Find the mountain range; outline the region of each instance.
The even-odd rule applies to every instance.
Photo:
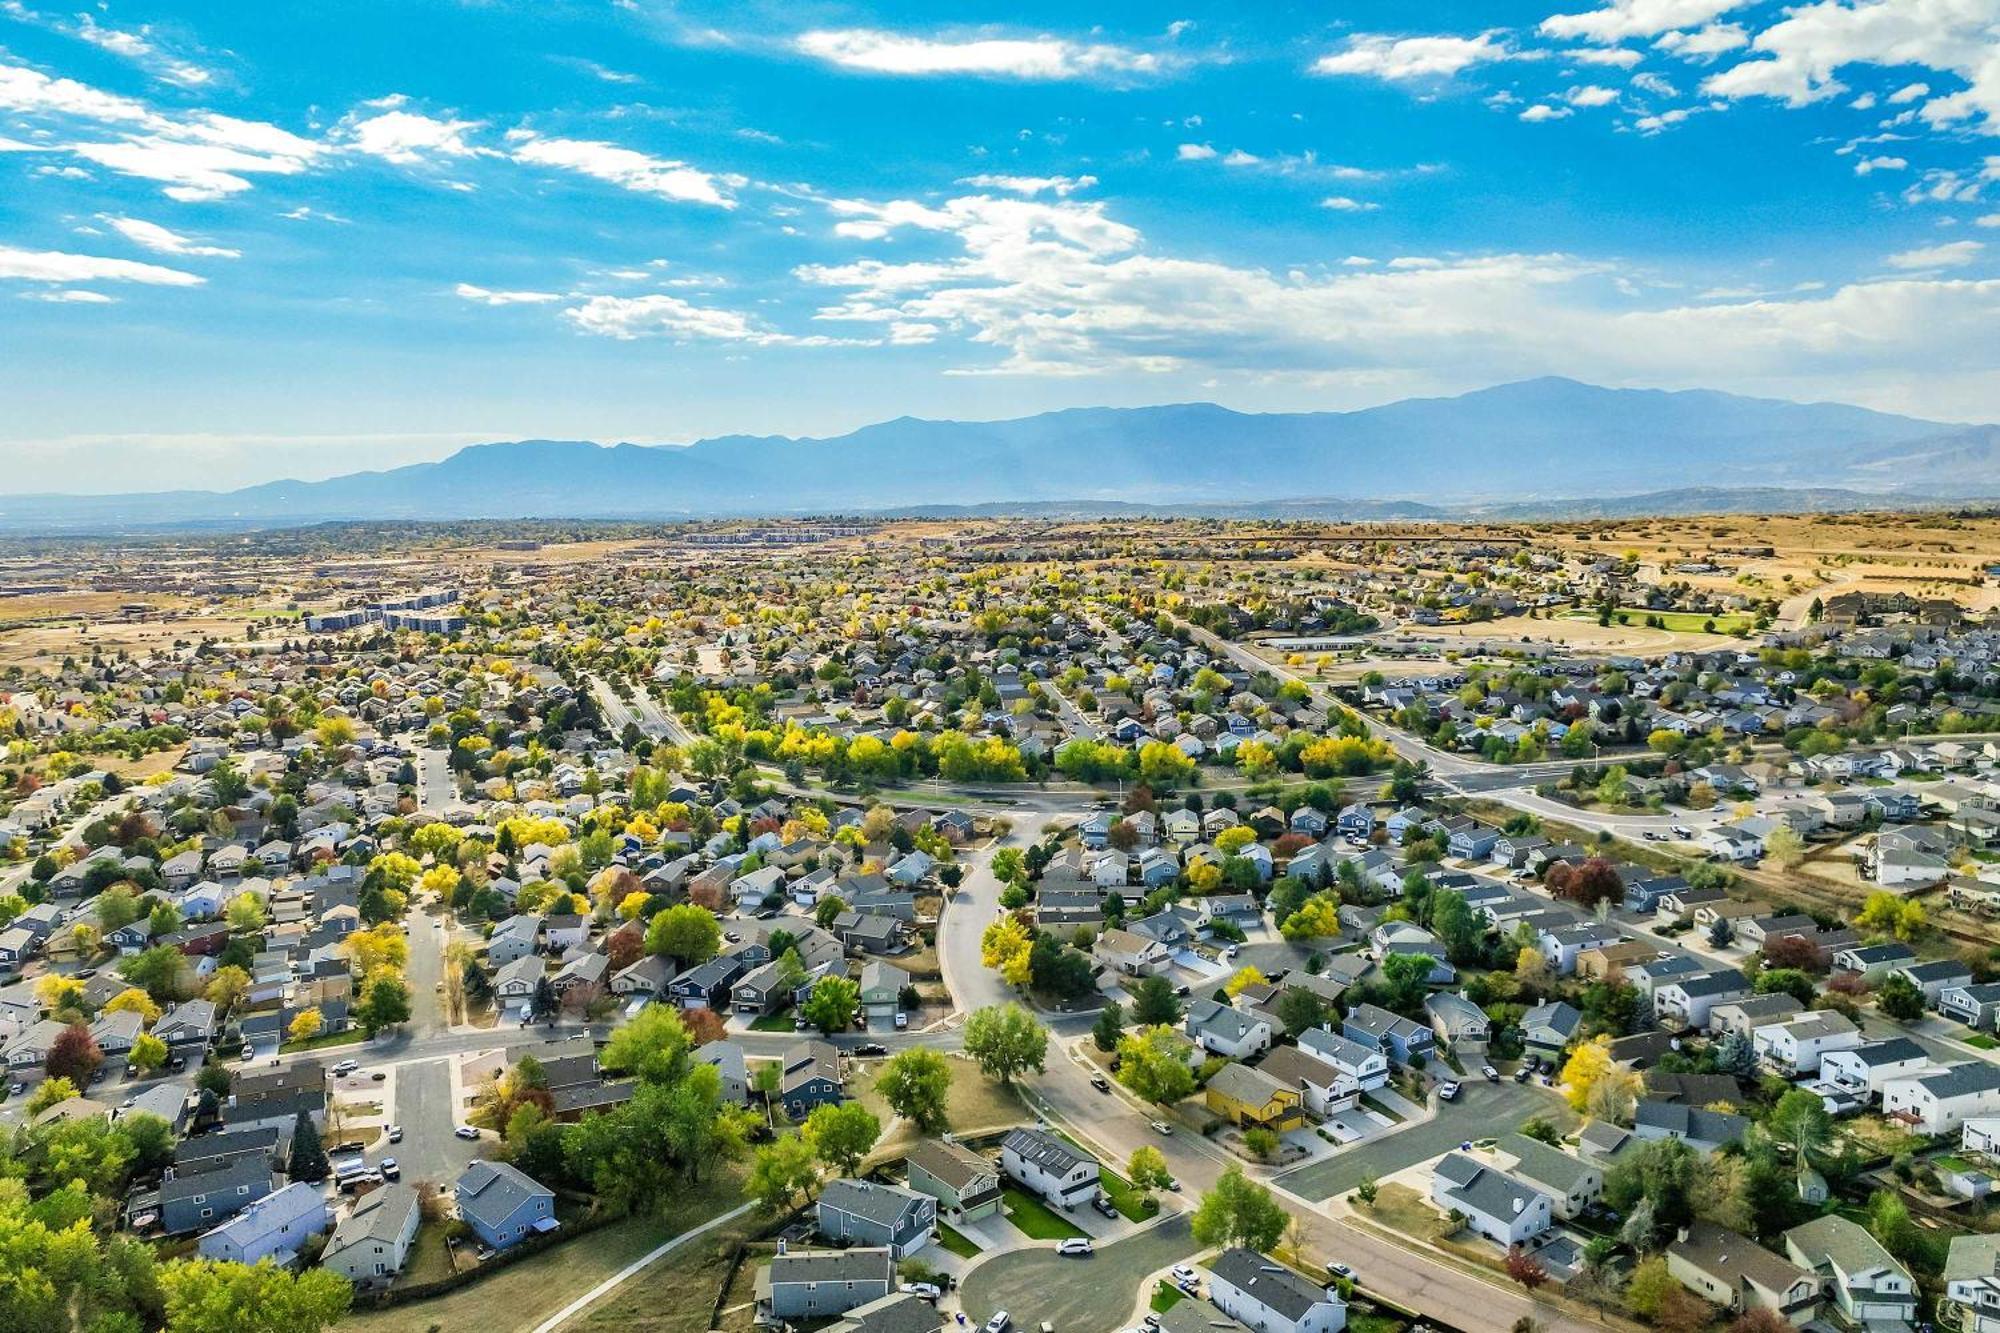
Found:
[[[272,526],[350,519],[658,518],[831,512],[1112,511],[1247,513],[1304,517],[1541,517],[1590,514],[1924,505],[2000,494],[2000,426],[1935,422],[1833,403],[1806,404],[1713,392],[1612,389],[1545,377],[1443,398],[1409,399],[1351,412],[1243,413],[1208,403],[1062,410],[993,423],[895,419],[832,438],[729,436],[672,446],[531,440],[473,445],[437,462],[311,481],[280,481],[229,491],[0,497],[0,525],[14,530],[223,525]]]

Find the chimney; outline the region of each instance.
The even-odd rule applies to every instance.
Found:
[[[777,1255],[784,1256],[787,1252],[787,1243],[785,1239],[780,1237],[777,1242],[776,1251]]]

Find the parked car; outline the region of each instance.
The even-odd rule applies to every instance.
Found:
[[[902,1293],[914,1295],[934,1303],[941,1299],[942,1291],[937,1285],[926,1282],[909,1282],[901,1284],[899,1289]]]
[[[1514,1080],[1517,1084],[1527,1082],[1534,1071],[1531,1066],[1524,1064],[1514,1073]]]
[[[1094,1247],[1090,1239],[1081,1237],[1063,1239],[1056,1248],[1057,1255],[1066,1256],[1088,1256],[1094,1253]]]
[[[1455,1081],[1447,1081],[1439,1086],[1439,1097],[1445,1101],[1452,1101],[1457,1099],[1461,1092],[1461,1085]]]
[[[399,1124],[393,1124],[388,1127],[387,1136],[387,1141],[393,1144],[402,1142],[403,1136],[403,1127]]]
[[[897,1030],[904,1030],[908,1028],[909,1022],[909,1017],[907,1013],[899,1011],[895,1014],[894,1025]]]
[[[255,1055],[255,1048],[251,1043],[246,1041],[241,1047],[239,1053],[239,1059],[246,1061],[253,1059]]]
[[[351,1059],[344,1059],[331,1066],[329,1073],[335,1077],[344,1077],[359,1069],[358,1061]]]
[[[1153,1131],[1163,1136],[1171,1136],[1174,1132],[1171,1124],[1161,1120],[1150,1121],[1150,1126]]]
[[[1344,1263],[1335,1263],[1329,1267],[1328,1271],[1334,1275],[1352,1281],[1355,1275],[1352,1267]]]
[[[1183,1263],[1174,1266],[1170,1272],[1171,1279],[1177,1284],[1182,1285],[1198,1281],[1199,1273],[1190,1265]]]
[[[455,1136],[461,1139],[470,1141],[479,1139],[479,1130],[469,1125],[460,1125],[455,1128],[454,1132]]]
[[[1101,1093],[1108,1094],[1111,1090],[1110,1083],[1102,1073],[1093,1074],[1090,1081],[1093,1087]]]
[[[1005,1310],[995,1311],[984,1326],[984,1333],[1005,1333],[1011,1326],[1011,1315]]]
[[[1496,1068],[1490,1064],[1482,1065],[1481,1071],[1482,1075],[1490,1082],[1496,1082],[1500,1081],[1500,1076]]]
[[[1091,1207],[1108,1220],[1116,1220],[1119,1215],[1117,1208],[1106,1195],[1100,1193],[1091,1201]]]
[[[378,1169],[382,1177],[386,1180],[396,1180],[400,1178],[400,1165],[394,1157],[384,1157],[379,1164]]]

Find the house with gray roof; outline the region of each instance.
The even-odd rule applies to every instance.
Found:
[[[1430,1198],[1437,1207],[1463,1215],[1467,1228],[1505,1248],[1523,1244],[1550,1228],[1553,1223],[1553,1197],[1510,1173],[1483,1164],[1462,1153],[1453,1151],[1440,1159],[1433,1171]]]
[[[1002,1196],[998,1169],[986,1157],[958,1143],[940,1139],[924,1139],[911,1148],[905,1161],[909,1188],[936,1199],[939,1212],[949,1220],[976,1221],[999,1213]]]
[[[2000,1066],[1984,1060],[1974,1060],[1884,1083],[1882,1094],[1883,1115],[1925,1135],[1941,1135],[1958,1131],[1967,1119],[2000,1114]]]
[[[1942,1276],[1945,1288],[1944,1299],[1958,1315],[1957,1325],[1962,1333],[2000,1333],[2000,1234],[1975,1234],[1952,1237]]]
[[[1770,1310],[1794,1325],[1803,1325],[1815,1316],[1821,1302],[1819,1278],[1815,1273],[1787,1260],[1738,1233],[1701,1221],[1695,1221],[1665,1250],[1669,1273],[1694,1294],[1731,1312],[1742,1315],[1754,1309]]]
[[[554,1230],[559,1225],[554,1215],[554,1193],[511,1165],[481,1159],[469,1163],[454,1185],[458,1214],[491,1249],[502,1250],[533,1234]]]
[[[257,1200],[199,1238],[196,1251],[205,1259],[250,1264],[269,1258],[280,1267],[290,1268],[296,1265],[300,1249],[308,1239],[327,1230],[331,1222],[322,1188],[302,1182],[293,1182]]]
[[[1641,1099],[1635,1107],[1633,1134],[1642,1141],[1676,1137],[1699,1151],[1709,1151],[1741,1141],[1751,1122],[1746,1117],[1658,1099]]]
[[[186,1176],[170,1173],[160,1188],[160,1207],[163,1229],[171,1236],[214,1227],[272,1192],[272,1175],[268,1162],[251,1156],[214,1170]]]
[[[1915,1322],[1917,1298],[1915,1279],[1868,1231],[1846,1217],[1831,1213],[1784,1232],[1785,1252],[1795,1265],[1816,1272],[1845,1322],[1875,1330],[1907,1328]]]
[[[361,1289],[386,1285],[401,1273],[420,1223],[419,1197],[415,1187],[399,1182],[391,1182],[360,1197],[351,1213],[337,1224],[321,1257],[321,1266],[342,1274]]]
[[[944,1325],[944,1318],[930,1302],[914,1294],[899,1291],[856,1307],[827,1329],[825,1333],[934,1333]]]
[[[1340,1333],[1347,1323],[1347,1304],[1333,1288],[1318,1285],[1287,1266],[1240,1246],[1224,1250],[1209,1266],[1210,1301],[1225,1314],[1256,1333]]]
[[[849,1313],[860,1307],[888,1296],[896,1290],[896,1257],[886,1248],[857,1248],[845,1250],[781,1250],[757,1276],[755,1289],[758,1318],[763,1321],[825,1319]]]
[[[1058,1208],[1069,1210],[1094,1198],[1099,1187],[1100,1165],[1095,1158],[1054,1134],[1039,1129],[1021,1128],[1009,1132],[1002,1141],[1000,1163],[1004,1173]]]
[[[1602,1198],[1604,1175],[1602,1166],[1525,1135],[1514,1133],[1501,1137],[1495,1151],[1499,1157],[1506,1159],[1513,1174],[1550,1195],[1554,1202],[1554,1216],[1560,1220],[1571,1220]]]
[[[843,1178],[826,1183],[817,1202],[817,1227],[822,1239],[838,1244],[861,1244],[887,1247],[899,1260],[926,1246],[936,1236],[937,1200],[927,1194],[873,1181]]]

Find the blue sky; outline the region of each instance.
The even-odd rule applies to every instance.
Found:
[[[1850,401],[1947,419],[2000,419],[2000,0],[1827,0],[1788,7],[1713,0],[1544,0],[1536,4],[1008,5],[512,0],[267,5],[0,0],[0,490],[102,491],[309,477],[433,458],[471,440],[532,437],[671,442],[724,433],[830,434],[894,415],[1000,417],[1060,406],[1211,399],[1250,410],[1349,407],[1537,375]]]

